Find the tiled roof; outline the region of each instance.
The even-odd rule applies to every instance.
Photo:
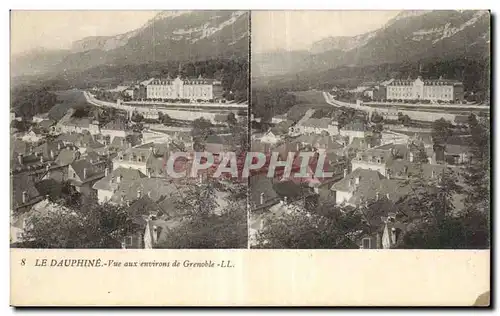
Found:
[[[81,180],[83,182],[85,182],[91,179],[94,179],[104,175],[104,172],[100,170],[88,161],[89,160],[83,159],[73,161],[70,165]],[[84,169],[86,169],[86,176],[84,179]]]
[[[176,185],[164,178],[141,178],[136,180],[121,182],[118,187],[117,190],[112,197],[112,201],[119,203],[123,201],[132,201],[136,199],[138,195],[138,191],[141,191],[141,194],[149,194],[149,195],[153,201],[157,201],[161,198],[170,196],[178,194],[180,188]]]
[[[46,119],[38,123],[38,127],[39,126],[43,128],[47,129],[56,123],[55,122],[55,121],[48,119]]]
[[[353,122],[349,123],[343,127],[342,126],[342,130],[351,131],[367,131],[366,125],[362,122],[356,121],[357,122]]]
[[[162,214],[162,210],[160,206],[155,202],[147,195],[142,195],[141,197],[137,199],[132,203],[128,209],[128,213],[131,215],[148,215],[153,214],[159,216]]]
[[[438,79],[422,79],[424,85],[428,86],[432,85],[449,86],[453,86],[462,85],[462,82],[458,81],[459,80]],[[387,85],[391,86],[412,86],[416,80],[405,80],[397,79],[395,80],[394,80]]]
[[[57,164],[62,166],[70,164],[78,157],[79,157],[80,153],[76,150],[66,149],[66,148],[61,150],[55,161]]]
[[[273,188],[277,195],[283,197],[288,197],[290,201],[295,200],[295,199],[309,195],[311,193],[308,189],[297,184],[292,181],[280,181],[282,182],[277,182],[273,184]]]
[[[116,130],[123,131],[127,130],[127,125],[125,122],[121,121],[112,121],[108,123],[101,129],[106,130]]]
[[[117,188],[121,182],[133,181],[147,177],[143,173],[135,169],[117,168],[109,173],[109,174],[94,184],[93,188],[97,190],[103,190],[112,191]],[[120,182],[116,179],[121,176]]]
[[[294,124],[294,122],[290,120],[286,120],[288,121],[283,121],[275,125],[271,130],[275,135],[279,135],[286,134],[288,133],[288,129]]]
[[[30,176],[25,173],[21,174],[16,174],[11,177],[12,183],[12,195],[11,200],[14,207],[18,207],[28,203],[33,200],[40,197],[40,195],[31,176]],[[23,203],[23,192],[26,192],[27,196],[27,203]]]
[[[263,193],[264,203],[276,199],[278,196],[276,192],[274,191],[273,186],[272,179],[268,178],[266,174],[259,175],[261,174],[250,177],[250,200],[253,205],[260,205],[261,194]]]

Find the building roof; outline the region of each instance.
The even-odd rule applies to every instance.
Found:
[[[363,122],[357,121],[353,122],[351,122],[342,127],[342,130],[351,131],[360,131],[364,132],[367,131],[367,127],[366,126]]]
[[[126,122],[118,120],[113,120],[115,121],[111,121],[108,123],[103,127],[101,128],[104,130],[111,130],[120,131],[124,131],[128,129],[127,124]]]
[[[457,80],[441,79],[443,78],[437,79],[422,79],[420,76],[418,79],[414,80],[406,80],[396,79],[386,85],[391,86],[410,86],[414,84],[416,80],[422,80],[425,86],[434,86],[438,85],[443,86],[455,86],[462,85],[463,83]]]
[[[74,160],[79,158],[80,154],[78,150],[74,149],[65,148],[60,151],[60,152],[55,161],[57,164],[62,166],[71,164]]]
[[[287,121],[283,121],[277,124],[273,127],[272,126],[271,130],[275,135],[280,135],[287,134],[289,129],[294,123],[294,121],[288,120]]]
[[[142,194],[147,194],[153,201],[157,201],[162,198],[174,195],[179,193],[180,187],[165,178],[141,178],[136,180],[121,182],[112,197],[111,200],[118,203],[125,201],[132,201],[136,199],[140,190]]]
[[[273,184],[273,188],[277,195],[281,197],[286,197],[291,200],[289,201],[295,200],[301,197],[307,196],[311,193],[309,189],[297,184],[290,180],[285,181],[276,182]]]
[[[71,163],[70,165],[80,179],[82,183],[97,179],[98,178],[104,176],[104,172],[100,170],[86,159],[79,159],[81,160],[76,160]],[[86,170],[86,177],[84,177],[84,170]]]
[[[133,202],[128,209],[128,213],[131,215],[149,215],[153,214],[160,217],[163,211],[159,205],[154,201],[147,195],[142,195]]]
[[[38,126],[42,128],[47,129],[49,128],[56,123],[55,121],[48,119],[46,119],[38,123]]]
[[[39,193],[35,186],[35,184],[31,176],[25,173],[21,174],[18,174],[11,176],[12,184],[12,190],[11,203],[14,208],[20,207],[24,205],[28,205],[37,199],[41,198]],[[23,204],[23,192],[26,192],[27,202]]]
[[[40,153],[43,155],[44,159],[48,160],[55,159],[60,151],[65,147],[64,143],[60,141],[56,140],[54,141],[48,141],[40,145],[34,149],[35,154],[36,153]]]
[[[265,203],[272,200],[275,200],[278,196],[273,187],[272,179],[268,178],[266,174],[258,174],[250,177],[250,202],[256,206],[260,205],[261,194],[263,194],[264,202]]]
[[[200,77],[182,79],[178,77],[174,79],[169,78],[165,79],[153,79],[149,81],[146,85],[172,85],[177,81],[182,81],[183,84],[188,85],[219,85],[222,83],[218,80],[214,79],[208,79]]]
[[[389,200],[396,201],[407,195],[411,192],[411,186],[407,181],[396,179],[388,179],[381,175],[378,171],[368,170],[357,168],[343,179],[333,185],[331,189],[337,191],[352,192],[352,197],[347,202],[355,205],[369,200],[373,200],[377,198],[377,192],[380,197],[389,194]]]
[[[108,175],[101,179],[93,185],[93,188],[97,190],[102,190],[113,191],[118,188],[118,187],[121,182],[133,181],[147,177],[143,173],[138,170],[134,169],[122,168],[121,167],[111,171]],[[120,180],[117,179],[121,176]]]

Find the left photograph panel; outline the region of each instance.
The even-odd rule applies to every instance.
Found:
[[[238,167],[248,151],[249,11],[11,11],[10,183],[11,187],[10,248],[218,249],[248,248],[247,201],[248,186]]]

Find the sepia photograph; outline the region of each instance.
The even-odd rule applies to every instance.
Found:
[[[152,5],[145,10],[133,5],[125,9],[86,5],[86,9],[18,6],[6,15],[9,48],[6,92],[10,109],[9,132],[9,180],[2,199],[8,204],[10,303],[14,307],[93,306],[145,307],[328,306],[334,307],[415,306],[423,307],[490,306],[492,266],[492,109],[492,13],[488,10],[433,10],[422,4],[422,10],[333,7],[313,10],[293,3],[282,10],[214,7],[212,3],[192,5],[187,1],[172,9]]]
[[[250,243],[252,248],[305,249],[490,249],[490,12],[465,10],[443,11],[368,11],[252,11],[251,84],[251,150],[264,153],[267,158],[265,172],[256,173],[250,179]],[[277,157],[286,163],[273,165]]]
[[[218,167],[228,152],[238,157],[247,151],[249,59],[249,11],[11,11],[11,101],[10,106],[11,248],[103,248],[138,249],[171,248],[247,248],[247,182]]]

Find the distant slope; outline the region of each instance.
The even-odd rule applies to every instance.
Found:
[[[249,20],[248,11],[166,11],[159,14],[140,28],[136,30],[115,36],[108,36],[90,37],[74,42],[71,50],[63,51],[37,51],[12,58],[11,76],[30,75],[46,72],[60,72],[72,70],[83,70],[102,65],[114,65],[141,64],[152,62],[205,60],[215,58],[248,57],[248,36]]]
[[[252,67],[259,69],[253,76],[267,76],[289,74],[309,70],[313,71],[344,66],[374,65],[386,63],[395,63],[412,62],[437,58],[453,58],[465,56],[475,59],[482,59],[490,55],[490,11],[404,11],[377,30],[367,33],[352,37],[335,37],[327,38],[313,44],[310,52],[280,52],[256,54],[252,56]],[[272,66],[267,65],[280,65],[280,62],[286,66]]]

